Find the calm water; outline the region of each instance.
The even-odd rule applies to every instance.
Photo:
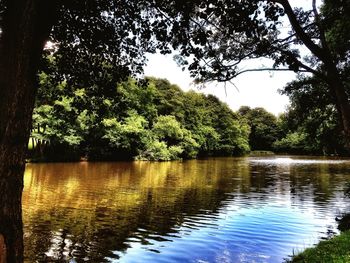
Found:
[[[147,162],[95,163],[27,164],[23,201],[25,234],[26,262],[199,262],[281,262],[295,251],[300,251],[332,233],[337,231],[336,216],[350,210],[349,201],[344,195],[344,190],[350,181],[350,161],[344,160],[309,159],[294,157],[267,157],[261,158],[223,158],[177,162],[151,163]]]

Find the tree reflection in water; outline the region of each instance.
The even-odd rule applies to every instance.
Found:
[[[155,242],[174,242],[189,233],[210,225],[218,227],[226,208],[233,205],[244,208],[261,206],[275,202],[289,202],[294,206],[306,211],[311,207],[316,212],[332,211],[336,214],[334,202],[342,199],[341,190],[347,180],[346,175],[350,172],[349,164],[320,163],[304,165],[289,165],[277,163],[261,163],[249,158],[212,158],[214,159],[155,163],[145,162],[92,163],[27,164],[23,200],[25,235],[25,257],[29,262],[65,261],[73,257],[78,261],[103,262],[123,256],[133,244],[140,244],[155,253],[160,251],[150,245]],[[346,204],[340,200],[339,205]]]

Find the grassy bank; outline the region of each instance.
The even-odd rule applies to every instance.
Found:
[[[341,263],[350,262],[350,230],[342,233],[338,236],[326,241],[321,241],[316,247],[307,249],[301,253],[294,256],[290,262],[305,263]]]

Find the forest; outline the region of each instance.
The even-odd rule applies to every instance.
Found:
[[[287,110],[277,117],[263,108],[251,108],[243,105],[237,112],[232,111],[227,105],[214,96],[192,91],[185,92],[165,79],[147,78],[138,80],[131,78],[118,84],[103,96],[95,93],[92,89],[76,88],[64,81],[57,82],[52,75],[41,71],[37,98],[33,116],[33,127],[29,143],[29,157],[31,161],[64,161],[91,160],[141,160],[162,161],[213,156],[238,156],[247,154],[251,151],[267,151],[286,154],[343,155],[349,154],[345,146],[345,142],[335,108],[326,96],[322,95],[320,84],[310,77],[289,83],[280,92],[289,96],[291,103]],[[100,86],[94,90],[102,90]]]
[[[44,73],[40,73],[40,86],[33,116],[33,128],[30,142],[30,146],[34,146],[30,153],[35,160],[58,161],[78,160],[82,158],[93,160],[109,160],[128,159],[151,160],[170,160],[195,158],[201,156],[224,156],[241,155],[249,152],[249,145],[248,138],[250,130],[245,118],[230,110],[228,106],[211,95],[207,96],[193,91],[183,92],[178,86],[170,84],[167,80],[162,79],[148,78],[138,81],[131,78],[119,84],[105,96],[96,96],[89,90],[82,88],[75,89],[64,82],[53,83],[53,77]]]

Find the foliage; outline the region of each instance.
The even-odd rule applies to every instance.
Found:
[[[293,8],[288,0],[272,1],[231,1],[225,0],[223,1],[209,1],[203,2],[196,9],[196,1],[184,5],[188,10],[186,15],[175,18],[186,24],[186,18],[190,20],[189,26],[179,32],[175,33],[174,45],[181,48],[181,52],[177,58],[180,64],[188,67],[194,77],[197,77],[199,81],[209,81],[213,80],[226,81],[231,79],[240,74],[251,70],[256,71],[268,69],[281,69],[299,72],[307,71],[307,72],[324,74],[318,66],[327,63],[327,56],[342,59],[349,49],[348,41],[349,37],[346,33],[349,26],[347,16],[349,12],[349,1],[324,1],[321,15],[311,4],[309,9]],[[254,68],[248,69],[240,66],[242,61],[261,57],[270,58],[274,64],[265,68]],[[301,49],[307,49],[311,52],[306,56],[302,56]],[[172,6],[163,5],[164,10],[171,12]],[[337,40],[341,40],[341,45],[334,44]],[[187,36],[187,41],[180,41]],[[332,47],[329,51],[327,45]],[[189,60],[188,56],[194,58]],[[335,62],[340,63],[340,59]]]
[[[337,115],[336,106],[331,98],[332,94],[327,93],[327,87],[317,77],[302,77],[288,84],[281,92],[289,96],[291,102],[291,106],[280,118],[279,126],[284,135],[282,139],[274,144],[276,151],[300,153],[319,154],[346,154],[347,152],[344,134],[342,132],[341,124]]]
[[[268,70],[273,71],[293,71],[300,74],[310,73],[322,83],[323,94],[327,96],[331,93],[330,100],[336,105],[335,110],[340,120],[340,124],[347,138],[350,148],[350,107],[349,92],[345,90],[349,79],[350,52],[349,29],[350,0],[338,1],[324,0],[321,9],[317,5],[317,0],[311,2],[309,9],[291,7],[292,1],[285,0],[251,1],[247,0],[239,1],[222,0],[224,1],[203,1],[197,9],[194,3],[186,5],[188,15],[174,18],[173,24],[180,20],[180,24],[190,20],[189,25],[184,29],[177,31],[174,46],[180,49],[179,53],[176,57],[179,64],[188,68],[198,83],[204,83],[212,81],[228,81],[241,74],[247,72]],[[255,67],[256,63],[244,64],[247,60],[253,61],[260,58],[265,58],[263,66]],[[187,41],[178,41],[178,39],[187,39]],[[167,11],[167,4],[163,7]],[[251,131],[253,136],[256,131]],[[253,147],[259,147],[263,147],[259,145]]]
[[[163,141],[153,140],[146,144],[146,150],[141,153],[136,159],[141,160],[162,161],[166,161],[179,159],[179,157],[183,151],[182,147],[176,146],[172,146],[168,147],[166,143]]]
[[[194,158],[198,156],[242,155],[252,150],[266,150],[278,152],[300,154],[345,154],[346,150],[340,124],[336,114],[335,106],[326,91],[326,87],[317,78],[304,77],[287,85],[281,92],[289,96],[291,105],[288,110],[277,118],[262,108],[252,109],[246,106],[241,107],[237,113],[232,112],[227,106],[211,95],[206,96],[193,91],[185,92],[165,80],[150,78],[141,82],[131,79],[117,84],[110,96],[96,96],[90,93],[84,88],[75,88],[64,81],[56,83],[51,75],[41,73],[37,105],[34,111],[32,137],[39,143],[39,147],[31,150],[33,156],[45,157],[49,160],[64,159],[77,159],[82,156],[91,159],[138,159],[165,160],[185,158]]]
[[[277,152],[281,152],[298,154],[307,152],[306,150],[308,146],[306,142],[306,134],[302,132],[298,131],[291,133],[289,133],[283,138],[274,142],[273,147]]]
[[[246,106],[242,106],[238,111],[239,114],[246,119],[250,127],[249,143],[253,151],[254,150],[272,150],[272,146],[274,142],[278,139],[279,133],[279,128],[277,122],[277,118],[272,114],[268,112],[262,108],[256,108],[252,109]]]
[[[350,231],[347,231],[329,240],[321,241],[316,247],[307,249],[301,253],[293,256],[292,260],[286,262],[295,262],[295,263],[299,262],[308,263],[331,262],[338,263],[349,262],[350,258],[350,254],[349,250],[350,244]]]
[[[143,146],[147,141],[148,134],[147,127],[148,123],[143,116],[138,115],[136,112],[132,111],[129,116],[124,119],[122,123],[118,122],[116,118],[108,119],[104,119],[102,122],[104,129],[103,130],[105,134],[101,137],[107,141],[108,141],[108,145],[115,151],[124,152],[127,157],[133,156],[137,154],[137,149],[143,148]]]
[[[113,112],[108,113],[108,105],[114,105],[107,97],[114,93],[114,85],[134,72],[138,72],[143,64],[145,52],[160,49],[165,53],[170,51],[167,44],[171,39],[173,48],[182,47],[183,55],[195,54],[195,58],[203,57],[198,46],[206,43],[208,38],[202,32],[205,25],[193,17],[211,21],[219,29],[223,29],[239,39],[222,48],[228,52],[208,65],[214,65],[214,78],[229,75],[230,71],[218,69],[218,63],[233,51],[242,49],[237,48],[241,33],[250,32],[242,36],[253,40],[253,46],[257,47],[257,54],[265,52],[269,36],[266,32],[277,32],[274,23],[284,11],[272,1],[152,1],[122,1],[55,0],[49,1],[0,1],[0,31],[1,37],[0,49],[1,58],[0,73],[1,92],[0,129],[2,160],[3,166],[1,170],[2,177],[1,189],[5,196],[1,213],[1,234],[5,237],[8,261],[18,262],[22,261],[22,236],[20,215],[21,211],[20,203],[24,154],[24,148],[29,130],[30,116],[34,106],[35,86],[34,78],[38,68],[38,62],[43,50],[43,45],[49,34],[54,46],[49,52],[54,57],[59,71],[46,71],[46,73],[56,75],[56,83],[66,81],[71,90],[46,104],[53,107],[53,120],[56,124],[51,127],[67,126],[61,136],[52,136],[59,144],[72,145],[89,153],[91,149],[97,146],[101,147],[106,139],[101,136],[105,132],[99,128],[101,120],[113,117]],[[294,71],[299,65],[292,59],[299,55],[288,48],[287,53],[277,57],[276,62],[281,64],[287,62]],[[75,89],[86,89],[87,101],[72,98]],[[318,48],[311,49],[321,61],[332,61],[332,56],[320,57]],[[213,38],[225,43],[226,38],[206,32]],[[259,10],[263,10],[268,22],[261,22]],[[342,110],[347,121],[350,110],[348,106]],[[332,73],[333,63],[328,63],[328,73]],[[283,49],[285,42],[277,41],[278,47]],[[279,0],[278,3],[286,7],[287,0]],[[60,108],[67,115],[57,117]],[[200,28],[189,35],[187,29]],[[305,41],[302,35],[293,42]],[[205,50],[210,54],[215,52],[210,48]],[[229,136],[230,140],[239,134],[235,133]],[[325,44],[320,51],[328,51]],[[124,119],[121,117],[115,119],[123,123]],[[322,35],[322,30],[313,31]],[[167,26],[170,19],[172,27]],[[350,127],[345,127],[349,134]],[[91,120],[91,126],[86,124]],[[12,167],[19,167],[13,171]],[[193,45],[188,48],[188,43]],[[193,69],[197,69],[194,63]]]
[[[188,68],[199,81],[216,80],[225,81],[241,73],[239,65],[242,60],[266,57],[275,61],[272,69],[286,68],[295,71],[309,71],[320,76],[326,74],[325,61],[315,50],[325,49],[322,37],[324,35],[341,75],[345,79],[348,61],[348,43],[346,34],[349,24],[345,18],[349,7],[347,0],[343,3],[325,1],[319,16],[315,10],[289,9],[289,2],[284,1],[212,1],[208,2],[194,1],[183,3],[176,1],[140,1],[136,4],[131,1],[122,1],[109,5],[104,1],[98,4],[74,1],[64,1],[58,13],[58,22],[54,27],[49,37],[54,45],[46,50],[46,59],[42,67],[46,73],[39,73],[41,87],[37,97],[42,104],[54,107],[47,114],[52,117],[50,127],[63,125],[59,120],[65,120],[66,130],[58,132],[56,137],[49,128],[43,132],[32,132],[36,139],[50,141],[53,145],[66,144],[71,148],[77,147],[90,156],[97,156],[101,153],[109,155],[116,151],[125,152],[121,155],[129,157],[143,151],[148,140],[164,140],[169,148],[175,145],[186,148],[181,155],[186,158],[202,155],[241,154],[249,151],[249,143],[253,150],[272,150],[274,141],[281,139],[274,144],[276,150],[288,149],[288,143],[291,151],[303,148],[297,141],[303,138],[310,144],[306,152],[339,152],[341,147],[333,147],[334,141],[325,146],[327,137],[341,126],[333,122],[316,122],[329,116],[334,119],[338,107],[330,106],[324,114],[314,111],[306,118],[309,122],[303,122],[303,129],[287,131],[286,123],[281,120],[276,125],[276,118],[262,109],[254,109],[245,115],[246,123],[239,117],[234,116],[210,97],[206,100],[194,92],[184,93],[177,87],[164,80],[154,80],[141,90],[135,80],[119,82],[132,72],[139,72],[144,61],[143,52],[160,49],[162,53],[171,52],[168,43],[180,51],[178,62],[186,66],[188,57],[194,58]],[[130,108],[145,119],[150,131],[147,136],[124,131]],[[157,137],[161,131],[153,126],[158,116],[173,116],[181,126],[175,127],[180,135],[163,134],[164,138]],[[123,128],[117,140],[114,134],[99,127],[103,120],[117,120]],[[286,14],[289,18],[292,34],[287,38],[281,30],[281,20]],[[323,78],[318,78],[321,85],[319,95],[328,96],[335,106],[328,86]],[[298,50],[299,46],[306,46],[314,54],[306,58],[301,57]],[[319,47],[307,44],[307,38],[321,39]],[[122,137],[135,136],[134,141],[121,145]],[[39,118],[34,118],[35,123],[42,127],[48,126]],[[37,107],[35,111],[36,116],[43,116],[45,110]],[[182,130],[187,131],[186,142],[180,140]],[[62,109],[62,116],[56,118],[58,109]],[[126,34],[126,29],[130,29],[133,34]],[[299,24],[304,34],[297,30]],[[280,138],[283,129],[285,139]],[[294,15],[296,24],[290,20]],[[249,142],[245,139],[250,132]],[[138,149],[132,153],[131,148]],[[317,143],[312,143],[314,137]]]
[[[180,124],[175,118],[174,116],[167,115],[165,116],[160,116],[156,119],[152,129],[156,137],[167,142],[167,143],[171,145],[176,144],[176,143],[184,138],[184,132]]]
[[[68,83],[59,82],[60,89],[47,88],[54,83],[51,75],[41,73],[41,79],[38,99],[33,118],[33,127],[39,127],[32,130],[32,137],[37,140],[50,142],[46,147],[45,151],[40,151],[36,153],[50,159],[61,158],[58,156],[54,157],[48,153],[56,152],[63,155],[66,151],[56,151],[56,148],[64,148],[77,155],[91,159],[116,159],[167,160],[195,158],[199,156],[218,155],[238,155],[247,153],[250,149],[248,144],[249,128],[246,122],[215,97],[192,92],[183,92],[176,86],[171,84],[166,80],[150,78],[139,82],[131,78],[116,85],[114,91],[108,96],[98,97],[88,93],[86,89],[73,87]]]

